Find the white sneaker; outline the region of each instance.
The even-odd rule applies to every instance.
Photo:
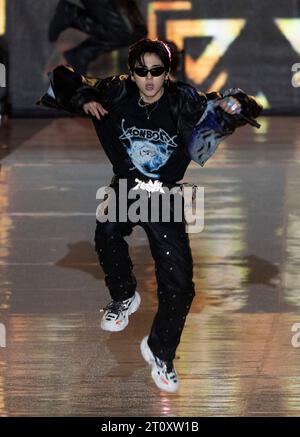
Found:
[[[99,311],[105,311],[101,321],[101,327],[103,330],[115,332],[118,331],[122,331],[127,326],[129,321],[128,316],[135,312],[138,308],[142,299],[137,291],[134,296],[126,300],[120,301],[112,301],[104,308]]]
[[[151,374],[153,380],[159,389],[169,392],[177,392],[179,385],[178,377],[172,362],[163,361],[154,355],[148,345],[148,337],[144,337],[140,345],[141,353],[145,361],[152,367]]]

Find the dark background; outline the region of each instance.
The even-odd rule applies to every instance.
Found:
[[[157,37],[165,38],[166,24],[167,19],[196,19],[245,18],[247,22],[239,37],[233,41],[226,52],[219,60],[211,74],[201,83],[190,82],[200,90],[207,91],[219,73],[225,70],[228,74],[228,80],[222,89],[234,86],[242,87],[249,94],[257,95],[262,92],[270,104],[270,113],[281,114],[300,114],[299,104],[300,88],[294,88],[291,83],[292,74],[291,69],[294,63],[300,62],[300,57],[283,34],[279,30],[274,22],[275,18],[299,18],[299,0],[192,0],[192,11],[158,11],[157,16]],[[48,86],[46,73],[56,65],[64,62],[61,52],[84,39],[86,35],[74,30],[69,30],[64,33],[56,44],[51,44],[47,39],[48,26],[58,0],[7,0],[7,25],[5,39],[9,53],[9,84],[10,98],[14,115],[45,115],[45,110],[35,106],[35,102]],[[104,77],[116,73],[126,73],[126,62],[127,48],[111,54],[100,56],[89,68],[88,75]],[[196,59],[200,56],[211,39],[200,36],[186,39],[184,47],[187,53]],[[144,16],[149,20],[148,12],[152,2],[145,0],[138,3]],[[74,0],[74,3],[80,4],[79,0]],[[299,22],[299,39],[300,37],[300,20]]]

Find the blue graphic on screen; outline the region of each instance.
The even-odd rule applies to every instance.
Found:
[[[122,119],[122,134],[119,138],[126,149],[133,166],[130,170],[138,169],[142,173],[147,176],[154,178],[159,178],[159,174],[155,172],[160,168],[165,165],[177,145],[174,140],[177,135],[171,138],[163,129],[155,130],[145,129],[134,127],[125,128],[125,119]],[[127,139],[127,143],[123,141]]]

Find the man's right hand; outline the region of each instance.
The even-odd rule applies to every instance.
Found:
[[[83,105],[83,109],[86,114],[94,116],[99,120],[104,116],[108,114],[108,112],[99,102],[91,101],[93,102],[89,102]]]

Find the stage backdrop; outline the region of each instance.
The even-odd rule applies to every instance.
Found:
[[[259,98],[266,108],[273,113],[300,113],[300,72],[300,5],[298,0],[227,0],[149,1],[145,0],[138,3],[148,25],[149,37],[172,40],[186,53],[185,64],[186,80],[202,91],[223,90],[229,87],[239,87]],[[56,44],[51,44],[47,39],[48,25],[59,0],[0,0],[0,27],[1,39],[7,44],[10,56],[9,67],[9,89],[14,115],[46,114],[35,106],[35,102],[46,88],[47,78],[46,73],[55,66],[65,62],[61,53],[80,42],[88,36],[73,29],[64,32]],[[104,77],[113,74],[126,72],[126,60],[127,48],[99,57],[89,67],[88,75]],[[74,3],[80,4],[79,0],[73,0]]]

